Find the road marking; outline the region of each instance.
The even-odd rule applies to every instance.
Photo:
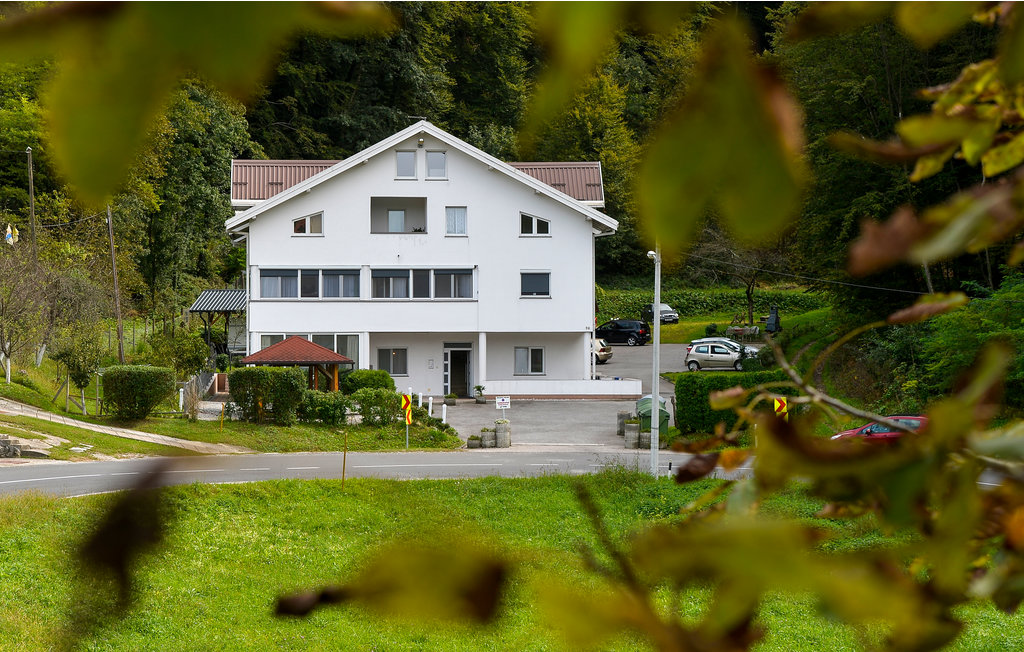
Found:
[[[287,467],[286,470],[309,470],[318,469],[321,467],[317,466],[304,466],[302,467]]]
[[[139,472],[116,472],[109,475],[114,476],[135,475],[139,475]]]
[[[268,471],[271,469],[268,467],[260,467],[258,468],[242,468],[238,470],[240,471]]]
[[[502,463],[452,463],[448,464],[401,464],[379,465],[353,465],[352,468],[395,468],[418,467],[446,467],[469,466],[485,466],[489,467],[498,466],[502,466]]]
[[[38,482],[52,480],[70,479],[77,478],[100,477],[106,474],[83,474],[81,475],[77,475],[59,476],[39,478],[34,478],[18,480],[12,480],[0,481],[0,484],[9,484],[31,482]]]
[[[170,473],[191,473],[214,472],[222,472],[226,469],[195,469],[193,470],[170,470],[165,472]]]
[[[531,466],[558,466],[558,463],[532,463],[528,465]]]

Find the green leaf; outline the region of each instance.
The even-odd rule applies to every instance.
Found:
[[[910,177],[910,181],[916,182],[932,176],[940,172],[946,163],[953,155],[958,147],[954,145],[940,152],[923,156],[917,160],[915,167]]]
[[[977,2],[904,2],[898,4],[893,15],[901,30],[914,41],[919,48],[926,49],[932,47],[944,38],[952,34],[968,22],[975,12],[983,8],[984,3]]]
[[[999,76],[1008,87],[1024,81],[1024,16],[1017,5],[1007,5],[1011,13],[1003,19],[1004,23],[999,44]]]
[[[238,97],[253,90],[289,36],[305,28],[347,34],[382,29],[390,25],[390,13],[378,6],[366,4],[289,3],[273,2],[255,4],[242,11],[229,2],[201,3],[121,3],[97,9],[92,5],[69,9],[58,7],[0,23],[0,60],[23,59],[26,51],[37,56],[56,56],[61,63],[45,99],[54,156],[71,184],[87,202],[101,202],[117,188],[181,76],[195,72]]]
[[[985,152],[981,157],[983,172],[986,177],[992,177],[1019,165],[1024,159],[1024,133],[1015,136],[1007,143],[992,148]]]
[[[977,453],[982,455],[1019,461],[1024,461],[1024,422],[1019,422],[1007,428],[976,434],[969,439],[969,447]]]
[[[733,21],[723,20],[707,35],[689,95],[652,142],[636,182],[642,217],[667,251],[677,251],[689,242],[708,208],[715,204],[736,236],[754,242],[779,234],[800,207],[805,171],[800,156],[802,145],[800,112],[772,70],[758,67],[748,52],[749,41],[743,30]]]

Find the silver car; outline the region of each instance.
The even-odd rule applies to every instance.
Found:
[[[730,347],[725,342],[707,341],[694,341],[688,346],[686,355],[684,359],[684,363],[690,371],[698,371],[702,369],[722,369],[731,368],[741,372],[743,368],[742,361],[744,348],[735,349]]]
[[[715,343],[722,344],[734,351],[742,351],[745,357],[755,357],[759,350],[755,347],[748,346],[727,337],[716,336],[702,338],[691,341],[688,348],[699,344],[708,343]]]

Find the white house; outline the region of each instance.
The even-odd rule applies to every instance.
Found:
[[[432,395],[471,395],[475,385],[486,386],[486,394],[525,397],[628,397],[640,395],[639,380],[595,380],[591,350],[594,326],[594,240],[617,229],[617,222],[596,209],[604,206],[599,164],[506,164],[423,120],[343,161],[234,161],[232,177],[235,214],[225,225],[234,239],[247,242],[247,353],[253,353],[291,335],[300,335],[355,360],[359,368],[380,368],[392,374],[398,387]]]

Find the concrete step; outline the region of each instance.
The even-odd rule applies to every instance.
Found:
[[[45,450],[48,446],[39,447],[20,439],[4,434],[0,434],[0,457],[50,458],[49,452]]]

